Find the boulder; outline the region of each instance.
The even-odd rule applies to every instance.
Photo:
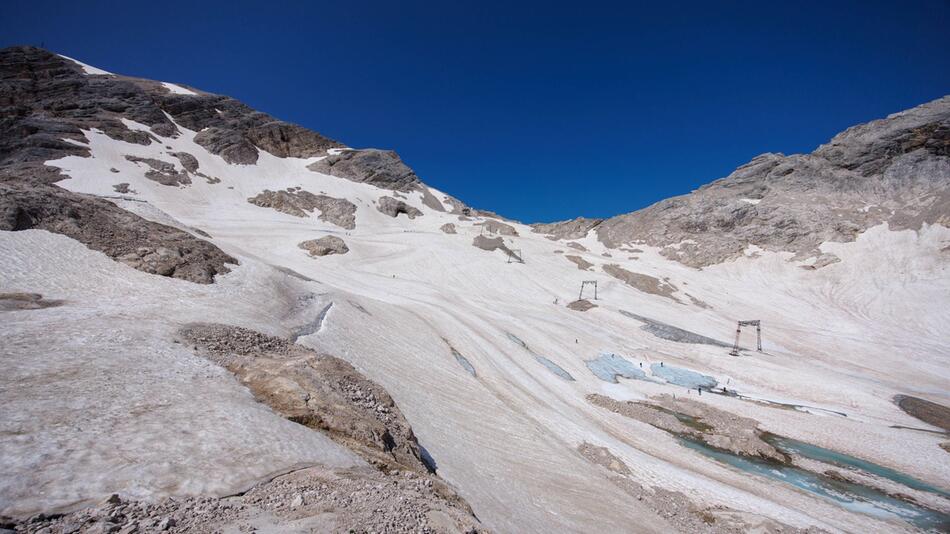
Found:
[[[333,254],[345,254],[350,250],[342,239],[336,236],[329,235],[317,239],[309,240],[299,243],[298,247],[309,252],[310,256],[315,257],[320,257]]]

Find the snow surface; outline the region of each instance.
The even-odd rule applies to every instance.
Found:
[[[381,214],[373,203],[388,191],[306,170],[315,159],[279,158],[262,151],[256,165],[230,165],[193,142],[195,133],[179,126],[182,135],[145,146],[116,141],[97,131],[86,132],[92,156],[50,161],[71,177],[57,185],[76,191],[112,197],[112,184],[126,181],[137,194],[140,215],[208,232],[213,242],[243,263],[210,287],[138,273],[62,237],[39,232],[1,233],[3,290],[32,291],[71,301],[63,307],[5,314],[2,358],[17,371],[14,380],[54,380],[43,399],[3,381],[4,424],[22,410],[33,422],[18,423],[17,447],[2,449],[2,469],[31,470],[62,487],[54,497],[29,497],[21,487],[2,489],[5,508],[20,509],[48,502],[66,502],[110,488],[153,495],[238,486],[264,473],[302,462],[346,456],[317,437],[304,438],[258,406],[221,371],[195,360],[169,340],[175,324],[198,319],[225,322],[288,336],[334,303],[318,330],[298,341],[343,358],[390,391],[446,480],[455,485],[487,526],[502,532],[671,530],[664,520],[625,493],[575,451],[583,441],[608,448],[628,465],[639,482],[682,492],[703,506],[723,505],[796,525],[848,531],[907,530],[907,525],[858,514],[792,488],[730,469],[687,449],[665,432],[589,404],[584,396],[597,392],[624,400],[687,390],[670,384],[620,378],[617,384],[604,382],[584,363],[606,352],[649,366],[657,362],[707,375],[744,395],[847,413],[847,417],[820,416],[716,395],[702,395],[700,401],[760,421],[763,429],[888,466],[945,489],[950,487],[950,469],[938,435],[891,426],[930,427],[897,409],[890,397],[899,392],[950,403],[950,274],[946,254],[950,230],[935,225],[916,232],[873,227],[852,243],[822,245],[842,261],[816,270],[805,270],[787,254],[764,251],[699,271],[671,261],[647,245],[637,261],[600,256],[608,250],[592,234],[577,241],[591,252],[571,251],[596,266],[585,273],[553,251],[564,247],[516,223],[520,236],[504,238],[510,247],[521,249],[526,263],[507,263],[505,254],[472,247],[484,217],[467,221],[426,207],[419,192],[404,200],[425,214],[413,220]],[[349,199],[357,205],[356,230],[346,231],[315,217],[298,218],[246,202],[261,191],[292,187]],[[714,339],[731,340],[737,319],[762,319],[764,352],[731,357],[725,347],[679,343],[653,336],[620,309]],[[126,154],[178,163],[169,151],[194,154],[202,172],[222,182],[169,188],[147,179]],[[28,444],[51,440],[39,421],[56,420],[64,406],[80,406],[89,424],[58,427],[57,450],[82,451],[112,433],[147,449],[142,455],[114,443],[94,454],[30,455]],[[662,279],[712,306],[708,309],[640,292],[601,272],[605,262]],[[161,399],[162,417],[115,417],[124,405],[111,400],[95,406],[107,378],[130,399]],[[325,235],[339,235],[351,249],[348,254],[311,258],[296,244]],[[599,306],[582,314],[552,303],[573,301],[582,280],[598,280]],[[104,371],[72,375],[65,371],[75,357]],[[261,459],[241,464],[220,451],[253,451]],[[533,357],[539,354],[575,379],[566,382]],[[223,391],[205,404],[190,401],[202,389]],[[292,270],[317,282],[304,282],[267,266]],[[319,294],[313,306],[299,310],[300,296]],[[456,224],[457,236],[438,230],[447,221]],[[460,366],[451,344],[475,372]],[[184,469],[175,464],[190,454],[197,454]],[[99,477],[87,487],[84,474]]]
[[[66,56],[60,54],[59,56],[64,58],[77,64],[81,66],[86,75],[115,75],[112,73],[98,68],[79,61],[70,57]]]
[[[197,96],[197,94],[193,91],[173,83],[165,82],[161,82],[162,85],[172,93],[175,94],[193,96]]]

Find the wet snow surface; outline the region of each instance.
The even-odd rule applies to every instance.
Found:
[[[759,428],[873,463],[947,491],[950,472],[942,435],[891,427],[895,425],[926,427],[890,402],[899,392],[948,404],[950,321],[949,229],[925,226],[919,233],[873,227],[852,243],[822,245],[842,261],[810,271],[786,254],[766,252],[698,270],[665,259],[658,250],[638,243],[635,261],[612,249],[610,263],[672,284],[710,307],[636,291],[603,272],[605,248],[592,235],[572,241],[591,270],[581,271],[554,252],[564,248],[516,222],[509,246],[522,250],[526,264],[509,264],[503,251],[486,252],[470,246],[486,217],[460,217],[426,207],[420,192],[406,192],[404,201],[425,216],[392,218],[375,210],[374,201],[392,192],[306,170],[316,159],[278,158],[262,150],[256,165],[230,165],[194,142],[195,133],[179,126],[182,135],[145,146],[116,141],[96,131],[85,132],[93,158],[70,157],[50,162],[71,177],[57,185],[89,194],[115,197],[114,183],[129,183],[142,215],[202,231],[242,264],[208,287],[137,272],[61,236],[35,231],[0,233],[0,292],[39,293],[64,305],[45,309],[0,311],[0,423],[2,430],[0,513],[19,513],[101,499],[114,491],[140,497],[235,492],[270,474],[304,463],[349,465],[360,461],[316,432],[286,421],[263,407],[232,377],[171,340],[179,325],[200,320],[232,324],[290,338],[345,359],[392,395],[445,479],[456,487],[487,527],[500,532],[630,531],[671,532],[672,524],[626,492],[575,451],[582,442],[605,448],[625,463],[638,483],[684,493],[699,507],[726,507],[796,526],[853,532],[910,530],[912,517],[868,513],[765,476],[753,477],[689,449],[652,426],[599,409],[584,398],[592,392],[627,401],[673,392],[759,422]],[[263,191],[296,188],[354,202],[356,229],[345,232],[312,214],[298,218],[246,202]],[[176,162],[170,152],[192,153],[204,173],[222,180],[170,187],[149,180],[125,155]],[[737,318],[761,318],[766,354],[727,355]],[[313,262],[296,244],[323,235],[342,235],[351,251]],[[598,280],[598,307],[581,314],[567,309],[583,280]],[[690,391],[718,383],[746,398]],[[928,506],[950,512],[946,498],[927,492]],[[808,413],[750,399],[810,407]],[[899,485],[893,490],[923,499],[922,492]],[[306,307],[298,307],[301,296],[322,295]],[[455,236],[439,230],[449,222],[456,226]]]

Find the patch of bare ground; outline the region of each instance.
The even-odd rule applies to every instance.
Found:
[[[787,457],[768,443],[761,439],[758,422],[750,418],[743,417],[688,399],[664,394],[651,398],[652,403],[628,401],[619,401],[600,394],[589,394],[586,399],[591,403],[619,414],[648,424],[679,436],[686,436],[700,440],[712,447],[742,455],[757,457],[784,463],[790,461]]]
[[[642,292],[669,298],[679,303],[679,300],[672,295],[678,290],[675,286],[652,276],[629,271],[616,264],[603,265],[604,272],[632,287]]]
[[[645,487],[633,479],[633,473],[623,460],[611,453],[609,449],[584,442],[576,449],[586,460],[605,469],[607,478],[634,498],[642,502],[672,524],[681,532],[713,534],[734,534],[750,532],[802,534],[823,532],[818,529],[799,529],[756,514],[742,512],[721,506],[705,507],[699,506],[683,493],[668,490],[655,486]]]
[[[0,311],[27,310],[41,309],[45,308],[61,306],[66,301],[44,299],[42,295],[37,293],[11,292],[6,293],[0,293]]]
[[[23,522],[6,522],[2,526],[29,533],[117,533],[156,532],[208,534],[226,532],[306,532],[469,533],[486,532],[464,503],[448,500],[438,491],[432,477],[408,471],[387,474],[368,468],[332,469],[319,466],[295,471],[258,485],[240,495],[221,498],[203,496],[147,502],[121,499],[116,495],[97,506],[54,517],[39,516]]]
[[[591,263],[578,256],[574,255],[565,255],[564,257],[576,265],[579,270],[586,271],[595,265]]]
[[[950,432],[950,408],[927,400],[915,397],[903,395],[898,395],[894,397],[894,402],[906,413],[924,422],[940,428],[947,432]]]
[[[579,299],[581,300],[576,300],[568,304],[566,308],[576,311],[584,312],[597,307],[597,306],[586,299]]]

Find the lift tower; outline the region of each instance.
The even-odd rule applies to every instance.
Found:
[[[734,356],[739,356],[739,342],[742,326],[753,326],[756,328],[757,342],[757,351],[762,353],[761,332],[761,320],[747,320],[745,321],[738,321],[734,345],[730,354]]]

